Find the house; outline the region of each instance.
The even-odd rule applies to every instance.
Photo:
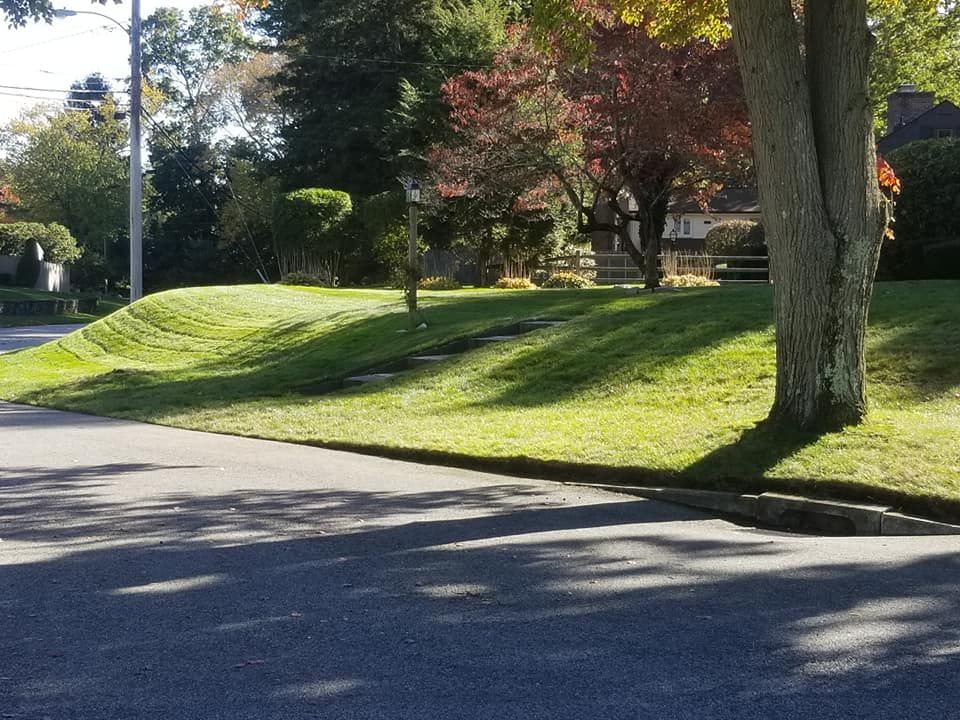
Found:
[[[897,91],[888,97],[887,134],[878,141],[878,151],[882,156],[898,148],[915,141],[949,137],[960,138],[960,107],[949,101],[944,101],[936,105],[933,92],[920,92],[916,85],[900,85]]]
[[[721,191],[713,196],[705,209],[695,202],[672,205],[663,236],[664,248],[686,252],[703,252],[705,248],[705,239],[711,228],[721,223],[735,220],[761,222],[758,190],[751,188],[729,188]]]
[[[760,221],[760,210],[757,190],[748,188],[730,188],[722,191],[713,196],[705,210],[695,202],[675,203],[670,206],[663,236],[665,248],[689,252],[703,252],[706,235],[711,227],[722,222],[734,220]],[[592,232],[592,249],[596,252],[624,251],[615,233],[604,231]],[[616,222],[613,211],[603,206],[597,206],[597,218],[602,222]],[[635,209],[635,203],[629,195],[625,195],[619,200],[624,210],[630,211]],[[636,245],[640,245],[637,223],[630,222],[630,235]],[[672,241],[673,247],[667,244]]]

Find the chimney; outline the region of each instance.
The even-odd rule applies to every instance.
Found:
[[[887,134],[912,121],[920,115],[934,107],[934,92],[919,92],[917,84],[903,84],[892,94],[888,96],[887,125]]]

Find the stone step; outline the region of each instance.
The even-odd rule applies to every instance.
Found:
[[[406,359],[407,366],[412,369],[444,361],[456,356],[453,354],[429,354],[431,355],[411,356]]]
[[[370,373],[372,374],[361,375],[345,378],[344,385],[348,387],[365,385],[371,383],[386,381],[396,376],[398,373]]]
[[[521,332],[532,332],[538,330],[554,327],[564,324],[565,321],[550,321],[544,320],[542,321],[526,321],[519,323],[519,328]]]
[[[518,338],[518,335],[499,335],[495,336],[481,337],[473,338],[471,341],[474,347],[480,347],[492,344],[510,341]]]

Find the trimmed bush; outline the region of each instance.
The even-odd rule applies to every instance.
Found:
[[[495,282],[495,287],[499,289],[519,290],[536,289],[537,287],[528,278],[522,277],[502,277]]]
[[[896,199],[894,231],[895,238],[884,241],[878,273],[879,278],[900,280],[911,279],[960,278],[960,265],[955,248],[960,244],[960,233],[956,228],[957,213],[960,208],[960,139],[950,138],[914,142],[892,151],[887,159],[902,182],[902,192]]]
[[[69,264],[79,259],[82,253],[70,231],[62,225],[55,223],[48,224],[21,222],[23,223],[0,224],[0,255],[22,256],[29,241],[35,241],[44,250],[44,260],[51,263]]]
[[[766,244],[763,226],[758,223],[747,221],[738,220],[721,223],[715,226],[706,235],[706,251],[708,255],[717,256],[761,256],[766,254]]]
[[[424,290],[454,290],[461,289],[461,284],[454,279],[440,276],[421,278],[418,284],[419,289]]]
[[[274,205],[273,228],[277,256],[284,274],[303,273],[319,277],[329,284],[335,284],[338,265],[346,224],[352,214],[352,203],[349,195],[342,191],[314,188],[293,191],[281,196]]]
[[[718,287],[720,283],[715,280],[700,275],[688,274],[669,276],[660,281],[664,287],[680,288],[713,287]]]
[[[281,280],[281,285],[315,287],[330,287],[322,279],[314,275],[300,272],[292,272],[286,274]]]
[[[22,287],[33,288],[36,284],[39,276],[43,259],[43,252],[39,244],[36,240],[31,239],[26,244],[17,266],[15,278],[15,285]]]
[[[578,274],[570,272],[558,272],[550,276],[547,280],[542,283],[541,287],[546,288],[586,288],[595,285],[592,281]]]

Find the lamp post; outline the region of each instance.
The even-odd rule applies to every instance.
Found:
[[[93,11],[79,11],[64,9],[58,9],[53,12],[56,17],[70,17],[78,15],[92,15],[108,19],[129,35],[131,48],[131,58],[130,160],[129,218],[130,250],[130,302],[133,303],[143,297],[142,231],[143,227],[142,206],[141,110],[142,94],[141,61],[141,21],[140,0],[132,0],[131,25],[129,29],[111,16]]]
[[[410,317],[411,327],[416,326],[417,312],[417,294],[419,278],[418,227],[418,211],[421,200],[421,189],[417,179],[411,179],[405,183],[406,197],[409,213],[409,231],[408,264],[406,282],[406,299]]]

